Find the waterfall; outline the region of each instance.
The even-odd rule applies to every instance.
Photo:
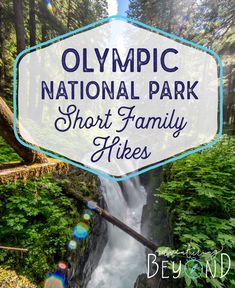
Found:
[[[110,223],[108,226],[108,242],[104,250],[98,265],[92,274],[91,279],[88,284],[87,288],[133,288],[136,280],[139,274],[146,272],[145,253],[145,247],[134,239],[129,235]],[[111,181],[101,178],[101,187],[109,212],[138,232],[140,232],[142,212],[142,210],[146,200],[146,195],[144,187],[141,185],[138,177],[124,181],[119,186],[118,182]]]

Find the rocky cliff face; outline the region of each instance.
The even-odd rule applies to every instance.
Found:
[[[146,189],[147,195],[147,199],[146,204],[143,209],[142,220],[142,224],[141,231],[146,237],[154,242],[159,246],[165,246],[170,245],[170,241],[169,228],[167,219],[167,215],[165,206],[165,202],[160,197],[156,197],[157,191],[161,184],[162,178],[162,167],[144,174],[141,180]]]
[[[80,242],[77,249],[73,252],[72,251],[68,252],[68,258],[70,266],[67,277],[68,281],[68,288],[85,288],[90,279],[92,273],[98,264],[100,258],[107,241],[107,223],[102,219],[100,215],[93,213],[92,219],[93,219],[90,229],[90,236],[86,239]],[[81,194],[86,197],[97,202],[100,207],[106,208],[106,205],[100,189],[100,182],[97,176],[93,175],[75,167],[71,167],[66,175],[62,175],[58,178],[61,184],[62,182],[64,193],[70,197],[72,191]],[[84,208],[84,204],[74,199],[77,205],[78,210],[82,212]]]
[[[141,182],[145,187],[147,194],[147,200],[146,204],[143,209],[141,230],[143,235],[145,236],[153,242],[158,246],[170,246],[170,237],[169,228],[165,206],[165,202],[160,198],[154,196],[157,192],[157,188],[159,188],[162,180],[162,168],[157,169],[146,173],[141,176]],[[150,279],[147,279],[147,274],[141,274],[136,281],[134,288],[166,288],[171,287],[171,283],[167,280],[161,278],[161,273],[158,273],[156,276]],[[154,253],[146,248],[146,263],[147,261],[147,253]],[[157,262],[160,264],[163,259],[157,257]],[[155,267],[152,267],[153,272]]]
[[[105,246],[107,242],[107,223],[102,218],[102,217],[96,214],[94,220],[91,234],[89,238],[88,244],[82,256],[78,261],[78,266],[79,268],[78,273],[78,277],[80,285],[79,287],[83,288],[87,287],[87,285],[91,277],[92,272],[94,271],[97,266],[103,252]],[[106,208],[106,205],[102,195],[100,189],[97,189],[97,195],[96,199],[100,207]],[[75,286],[70,288],[77,288]]]

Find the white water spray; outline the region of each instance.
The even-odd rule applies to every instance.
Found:
[[[99,263],[92,275],[87,287],[90,288],[133,288],[138,275],[146,272],[145,253],[145,247],[129,235],[111,224],[108,224],[108,242],[105,248]],[[140,185],[139,178],[136,178],[122,182],[123,190],[117,182],[109,181],[105,179],[101,178],[101,186],[104,197],[110,213],[138,232],[140,233],[142,210],[146,200],[146,194],[143,186]]]

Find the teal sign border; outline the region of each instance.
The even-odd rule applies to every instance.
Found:
[[[223,69],[222,62],[218,54],[212,50],[208,48],[177,36],[163,31],[157,28],[155,28],[141,22],[122,16],[116,15],[109,17],[105,18],[78,29],[54,38],[47,41],[26,49],[19,53],[16,58],[14,64],[14,89],[13,93],[14,123],[14,133],[17,140],[24,146],[42,153],[46,154],[46,155],[68,163],[105,178],[110,180],[117,181],[122,181],[141,174],[166,164],[177,160],[210,147],[217,143],[222,135],[223,115]],[[101,24],[111,21],[112,20],[121,20],[125,22],[132,23],[138,26],[160,34],[170,38],[181,42],[204,51],[212,55],[217,61],[219,65],[219,72],[220,84],[219,95],[220,105],[219,130],[215,140],[207,144],[173,157],[158,163],[142,169],[139,171],[120,177],[115,178],[115,177],[106,174],[94,169],[86,167],[80,164],[54,154],[26,143],[19,137],[17,130],[17,73],[17,67],[20,61],[21,57],[31,51],[48,45],[54,42],[68,37],[73,35],[87,30]]]

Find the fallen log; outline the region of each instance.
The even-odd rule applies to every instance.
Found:
[[[23,160],[26,163],[47,163],[48,161],[47,157],[43,154],[41,153],[26,147],[20,144],[16,138],[15,138],[13,126],[13,113],[3,99],[0,96],[0,132],[6,143],[10,145]],[[17,124],[17,130],[18,128],[18,122]]]
[[[134,238],[139,242],[151,250],[155,252],[157,248],[157,247],[154,243],[147,239],[143,236],[137,232],[121,221],[117,218],[112,215],[107,211],[97,206],[95,210],[97,212],[104,218],[109,222],[116,226]]]
[[[106,210],[98,206],[96,202],[92,201],[91,201],[78,193],[72,190],[68,190],[67,193],[72,196],[76,199],[82,202],[89,207],[90,206],[92,206],[92,209],[106,220],[116,226],[120,229],[128,234],[146,247],[155,252],[157,248],[158,248],[156,244],[147,239],[139,233],[134,230],[123,222],[121,221]]]
[[[8,106],[0,96],[0,133],[3,137],[6,143],[8,143],[23,160],[23,162],[16,162],[4,163],[0,165],[0,184],[2,184],[10,182],[14,182],[19,179],[25,180],[29,178],[42,176],[43,174],[48,173],[53,171],[57,171],[60,173],[68,171],[68,164],[58,160],[54,159],[48,158],[43,154],[34,150],[21,145],[15,137],[14,132],[13,125],[13,114]],[[17,130],[18,128],[18,122],[17,124]]]
[[[50,158],[48,158],[48,162],[47,163],[43,163],[23,164],[20,162],[13,162],[0,164],[0,184],[3,184],[11,182],[16,182],[17,180],[21,180],[26,181],[27,179],[39,177],[51,172],[56,171],[58,174],[67,173],[67,172],[69,168],[68,164],[58,160]]]
[[[0,249],[7,250],[15,251],[26,252],[29,250],[27,249],[14,247],[4,246],[0,246]]]

